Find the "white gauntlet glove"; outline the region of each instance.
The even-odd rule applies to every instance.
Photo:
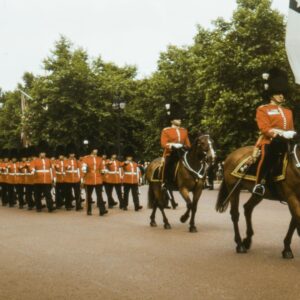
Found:
[[[183,145],[179,143],[173,143],[172,146],[173,147],[177,149],[179,149],[183,147]]]
[[[296,134],[296,132],[294,131],[284,131],[282,135],[285,139],[290,139],[294,138],[294,137]]]

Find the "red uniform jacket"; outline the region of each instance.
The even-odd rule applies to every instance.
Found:
[[[260,140],[258,146],[265,144],[269,144],[273,138],[273,134],[268,131],[271,129],[294,130],[293,117],[292,111],[288,109],[278,105],[274,104],[266,104],[268,105],[263,105],[257,108],[256,115],[257,124],[259,129],[263,136]]]
[[[0,163],[1,180],[2,183],[7,183],[7,162],[4,162],[4,161]]]
[[[12,163],[14,162],[9,162],[7,165],[8,174],[7,177],[7,183],[12,184],[18,184],[18,162]]]
[[[81,181],[81,162],[76,159],[66,159],[65,162],[65,171],[66,169],[65,182],[68,183],[77,183]]]
[[[55,176],[55,170],[52,165],[51,160],[47,158],[42,159],[40,158],[36,158],[30,162],[30,170],[34,175],[34,184],[52,184],[53,181]]]
[[[21,168],[21,173],[23,173],[24,183],[26,185],[30,185],[34,184],[34,174],[30,172],[30,163],[31,162],[27,161],[24,163],[23,161]]]
[[[85,185],[98,185],[103,183],[102,173],[103,171],[102,157],[88,155],[82,158],[82,164],[83,180]]]
[[[59,183],[64,183],[65,175],[65,161],[63,160],[55,160],[54,164],[56,177],[56,182]]]
[[[161,145],[164,150],[164,154],[163,155],[164,157],[170,155],[171,151],[171,147],[167,144],[174,143],[179,143],[183,145],[188,148],[192,147],[191,146],[188,136],[188,132],[187,129],[181,127],[177,128],[173,127],[167,127],[162,130],[161,135]]]
[[[123,183],[128,184],[138,184],[141,176],[141,172],[139,168],[137,163],[133,161],[129,162],[124,162],[120,164],[122,165],[124,172]]]
[[[117,160],[107,160],[106,163],[107,172],[106,177],[106,182],[112,184],[121,184],[122,182],[123,173],[121,167],[121,162]]]

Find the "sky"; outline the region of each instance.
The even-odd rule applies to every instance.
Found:
[[[178,46],[189,45],[193,43],[193,38],[196,34],[197,24],[210,29],[212,21],[219,17],[229,20],[236,6],[236,0],[0,0],[0,88],[7,91],[15,88],[18,82],[22,82],[22,75],[26,70],[35,74],[42,74],[42,61],[50,54],[55,42],[62,34],[72,41],[75,47],[83,47],[91,57],[101,56],[104,61],[111,61],[121,66],[128,64],[137,66],[139,78],[148,76],[155,71],[160,52],[165,51],[168,45],[172,44]],[[273,7],[287,16],[289,0],[273,0]]]

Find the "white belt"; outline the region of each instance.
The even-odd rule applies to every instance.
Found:
[[[138,175],[138,173],[134,172],[124,172],[124,174],[129,175]]]
[[[61,175],[65,175],[65,173],[61,172],[56,172],[56,174]]]
[[[119,174],[119,171],[108,171],[108,174]]]
[[[68,173],[78,173],[78,171],[76,170],[72,171],[65,171]]]
[[[37,173],[48,173],[51,171],[49,170],[36,170]]]

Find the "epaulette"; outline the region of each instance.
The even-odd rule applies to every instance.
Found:
[[[170,127],[166,127],[162,130],[166,130],[172,128]]]

